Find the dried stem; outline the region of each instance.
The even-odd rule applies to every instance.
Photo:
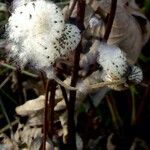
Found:
[[[117,80],[119,81],[105,82],[103,82],[95,84],[89,86],[89,90],[91,91],[95,89],[102,88],[106,86],[113,85],[119,85],[125,83],[125,81],[121,81]]]
[[[76,150],[76,135],[75,122],[74,117],[75,107],[76,95],[76,91],[70,91],[68,107],[68,145],[70,150]],[[82,48],[82,46],[80,42],[75,52],[74,59],[74,65],[73,72],[71,80],[71,86],[75,87],[78,79],[79,64],[80,56],[80,52]],[[83,0],[78,0],[77,11],[77,25],[81,31],[84,27],[84,22],[85,6],[85,1]]]
[[[45,91],[46,85],[46,80],[43,72],[40,72],[42,83],[43,81],[43,87]]]
[[[106,98],[108,105],[112,118],[112,120],[115,126],[117,126],[116,123],[117,125],[116,120],[117,120],[113,109],[112,105],[110,101],[110,97],[108,96],[106,96]]]
[[[66,89],[62,86],[60,84],[61,91],[66,104],[67,109],[68,107],[68,103],[69,103],[67,94]],[[62,80],[64,79],[63,75],[59,73],[59,74],[56,75]]]
[[[38,78],[38,75],[34,74],[24,70],[21,70],[21,73],[31,77],[34,78]],[[4,63],[0,63],[0,66],[4,67],[9,69],[16,70],[16,68],[8,64]]]
[[[76,91],[76,88],[75,88],[71,86],[66,84],[57,77],[55,76],[54,80],[61,86],[65,88],[66,89],[74,91]]]
[[[18,88],[19,102],[21,105],[23,103],[25,99],[24,98],[23,90],[22,81],[22,77],[20,69],[18,69],[15,71],[17,82]]]
[[[52,137],[54,132],[53,128],[54,122],[54,111],[55,99],[55,95],[57,83],[56,84],[55,80],[52,80],[51,82],[50,93],[49,106],[48,107],[50,111],[49,114],[50,122],[49,120],[50,124],[49,126],[48,124],[49,128],[49,135],[51,139]]]
[[[68,144],[70,149],[72,150],[76,150],[76,144],[75,131],[76,133],[75,124],[74,115],[75,107],[76,95],[76,91],[70,91],[69,99],[68,108]],[[80,52],[81,45],[80,43],[76,50],[74,64],[74,68],[71,82],[71,86],[76,86],[77,81],[78,77],[79,64]]]
[[[111,31],[114,19],[117,5],[117,0],[112,0],[111,4],[111,8],[110,13],[108,19],[108,21],[106,25],[106,30],[103,38],[104,39],[102,40],[107,42],[108,39]]]
[[[76,23],[78,27],[81,31],[86,27],[84,27],[84,23],[85,9],[85,0],[78,0],[77,11],[77,16]]]
[[[12,127],[17,125],[19,123],[19,119],[17,119],[11,122],[11,123],[6,125],[6,126],[0,129],[0,134],[6,132],[9,128],[10,130],[10,124],[11,124]]]
[[[64,99],[66,104],[67,110],[68,108],[68,103],[69,103],[66,91],[64,87],[62,86],[60,86],[62,93]]]
[[[112,112],[111,111],[110,109],[111,114],[112,113],[115,113],[114,114],[115,115],[114,118],[115,120],[114,121],[115,125],[114,123],[116,129],[119,129],[123,124],[123,122],[119,114],[117,106],[115,101],[112,95],[110,95],[106,96],[106,97],[108,104],[108,105],[112,105],[108,107],[110,108],[111,107],[113,112]],[[113,116],[113,114],[111,115]]]
[[[46,143],[48,132],[48,107],[49,95],[50,81],[51,80],[48,80],[46,86],[46,92],[45,101],[44,114],[44,118],[43,129],[42,133],[43,131],[43,139],[41,147],[41,150],[45,150]]]

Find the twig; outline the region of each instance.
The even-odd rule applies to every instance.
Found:
[[[76,150],[76,133],[75,124],[74,115],[75,107],[76,95],[76,91],[70,91],[69,99],[68,110],[68,145],[70,150]],[[76,49],[74,57],[74,65],[73,72],[71,80],[71,86],[75,87],[78,79],[79,64],[80,56],[80,52],[82,49],[81,41]],[[84,27],[84,22],[85,6],[85,1],[83,0],[78,0],[77,11],[77,25],[81,31]]]

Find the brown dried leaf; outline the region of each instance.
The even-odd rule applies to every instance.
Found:
[[[127,5],[125,8],[123,5],[119,5],[119,3],[117,6],[116,13],[113,24],[111,32],[108,40],[108,44],[112,45],[116,45],[124,51],[125,51],[127,55],[128,61],[130,64],[134,64],[136,61],[140,53],[143,46],[147,40],[149,36],[149,33],[147,32],[143,34],[139,25],[139,24],[132,15],[131,11],[130,14],[127,9]],[[101,38],[104,36],[105,30],[106,27],[104,22],[100,24],[101,25],[90,30],[90,32],[93,36]],[[100,1],[99,4],[100,5],[96,4],[96,8],[98,6],[100,6],[101,9],[107,13],[109,13],[110,9],[110,2],[104,1]],[[147,24],[148,24],[149,24],[147,19],[146,21],[146,25]],[[147,25],[146,26],[145,27],[145,31],[147,27]],[[96,1],[93,2],[97,3]],[[92,7],[94,6],[91,7],[94,9],[96,9]]]
[[[18,115],[24,116],[28,116],[29,114],[29,116],[34,113],[43,109],[44,109],[44,104],[45,96],[42,95],[37,98],[32,100],[27,101],[25,104],[24,104],[20,106],[16,107],[16,109],[15,110]]]

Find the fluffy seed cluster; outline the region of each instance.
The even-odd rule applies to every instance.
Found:
[[[125,53],[121,51],[122,50],[117,47],[113,46],[110,46],[104,43],[102,43],[99,48],[98,51],[99,56],[98,54],[97,62],[101,65],[103,69],[102,74],[102,79],[104,82],[108,82],[119,81],[120,83],[120,85],[108,85],[108,87],[109,87],[116,90],[122,90],[126,88],[122,85],[122,82],[126,82],[129,81],[136,84],[140,83],[143,79],[143,74],[142,70],[138,67],[133,65],[134,66],[130,66],[127,62]]]
[[[102,43],[99,48],[98,51],[99,55],[97,59],[97,62],[101,65],[103,69],[103,73],[102,78],[104,81],[109,82],[116,80],[122,80],[125,76],[127,72],[128,66],[127,61],[125,55],[119,48],[114,46],[110,46],[106,44]]]
[[[70,51],[75,49],[79,42],[81,37],[79,29],[74,25],[69,24],[65,24],[63,15],[62,15],[61,11],[54,3],[42,0],[32,1],[19,5],[18,3],[9,19],[7,27],[7,33],[8,39],[11,44],[10,56],[22,67],[28,63],[35,67],[33,68],[39,69],[44,71],[48,70],[52,66],[56,59],[66,54]]]
[[[128,80],[133,82],[137,84],[141,82],[143,79],[143,73],[141,69],[142,68],[140,68],[136,66],[132,66],[131,71],[131,72],[128,77]]]

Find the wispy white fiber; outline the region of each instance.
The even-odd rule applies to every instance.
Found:
[[[100,46],[100,48],[98,50],[99,55],[97,59],[97,62],[102,66],[103,70],[103,77],[102,77],[104,81],[109,81],[120,80],[126,75],[128,66],[126,58],[125,53],[122,52],[118,47],[114,46],[110,46],[106,44],[102,43]]]
[[[128,80],[133,82],[137,84],[140,83],[143,79],[143,73],[141,69],[142,68],[140,68],[137,66],[132,66],[131,70],[132,68],[130,75],[128,76]]]
[[[8,40],[11,44],[11,49],[9,53],[10,57],[11,57],[23,68],[28,62],[37,69],[47,72],[52,66],[55,62],[55,60],[63,55],[65,55],[70,51],[74,50],[77,46],[79,42],[81,37],[79,29],[74,25],[69,24],[65,24],[63,15],[60,9],[54,3],[47,1],[42,0],[34,1],[30,1],[26,2],[22,0],[23,1],[14,3],[14,9],[8,21],[6,32],[8,37]]]

